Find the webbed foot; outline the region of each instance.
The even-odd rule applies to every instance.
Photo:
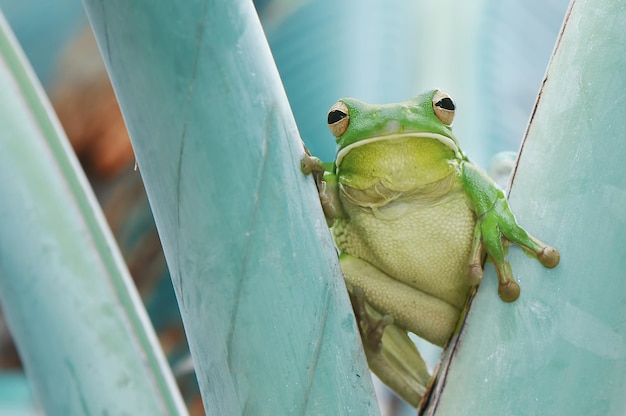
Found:
[[[365,302],[365,294],[361,288],[355,287],[349,293],[350,298],[358,325],[364,347],[374,353],[380,353],[382,346],[382,339],[385,328],[389,325],[393,324],[394,320],[391,315],[385,315],[379,318],[367,312]]]
[[[557,249],[546,244],[529,234],[517,223],[505,199],[500,199],[495,202],[494,207],[477,220],[469,265],[468,278],[471,284],[478,284],[482,277],[483,271],[481,263],[485,250],[495,267],[499,282],[498,294],[503,301],[512,302],[519,298],[520,292],[520,287],[514,280],[510,264],[505,258],[504,247],[511,243],[516,244],[536,257],[545,268],[554,268],[560,262],[560,254]]]

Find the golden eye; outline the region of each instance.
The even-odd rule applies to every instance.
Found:
[[[440,121],[447,125],[451,125],[453,121],[455,113],[455,106],[454,102],[450,96],[446,93],[438,90],[435,93],[432,100],[434,113],[438,117]]]
[[[339,137],[344,134],[348,127],[350,118],[349,114],[349,110],[347,106],[343,102],[339,101],[331,107],[329,111],[327,120],[329,128],[335,137]]]

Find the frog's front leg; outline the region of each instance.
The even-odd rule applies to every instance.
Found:
[[[320,201],[328,226],[331,227],[336,219],[344,216],[343,210],[339,198],[337,177],[334,173],[333,163],[325,163],[316,157],[312,156],[305,146],[305,154],[301,160],[301,170],[306,175],[312,174],[318,190]]]
[[[556,249],[546,244],[529,234],[521,227],[517,223],[504,194],[487,175],[483,170],[465,161],[462,165],[462,175],[465,192],[469,197],[477,218],[469,265],[469,276],[471,284],[477,284],[482,277],[482,268],[481,263],[484,250],[493,262],[498,276],[499,284],[498,292],[502,300],[509,302],[513,302],[519,297],[520,291],[519,285],[514,281],[510,264],[505,258],[504,245],[510,242],[518,245],[532,254],[547,268],[553,268],[559,263],[560,255]]]

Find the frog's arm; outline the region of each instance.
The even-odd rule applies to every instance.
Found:
[[[344,216],[343,210],[339,198],[339,188],[336,174],[335,173],[335,162],[323,162],[319,159],[311,155],[309,151],[305,147],[305,154],[301,161],[301,170],[305,175],[312,174],[316,183],[321,204],[329,227],[331,227],[336,219]]]
[[[552,268],[558,264],[560,257],[559,252],[554,248],[547,245],[529,234],[521,227],[517,223],[504,194],[484,171],[471,163],[463,161],[461,165],[461,174],[464,190],[470,201],[477,218],[471,256],[469,264],[469,276],[472,283],[477,284],[482,277],[483,270],[481,264],[484,250],[493,262],[497,272],[499,283],[499,295],[505,302],[512,302],[518,298],[520,290],[518,285],[513,279],[511,268],[505,257],[504,247],[507,242],[515,243],[535,256],[545,267]]]

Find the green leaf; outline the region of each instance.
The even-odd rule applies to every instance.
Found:
[[[136,291],[91,190],[42,90],[3,18],[0,14],[0,195],[0,295],[7,319],[34,389],[47,414],[144,414],[157,415],[186,414],[186,410]]]
[[[278,75],[251,1],[209,1],[203,2],[84,1],[128,127],[170,269],[207,413],[219,415],[242,414],[360,414],[378,414],[369,373],[363,359],[359,338],[330,237],[312,180],[299,171],[303,149]]]
[[[513,247],[510,254],[511,265],[522,290],[521,298],[513,304],[504,304],[496,297],[496,279],[492,272],[486,274],[471,309],[451,363],[435,415],[623,415],[626,410],[626,324],[625,256],[626,236],[626,176],[623,168],[626,151],[623,138],[626,127],[623,104],[626,93],[626,57],[624,53],[626,9],[621,2],[596,2],[578,0],[573,2],[560,39],[557,44],[523,148],[511,193],[511,204],[521,225],[561,251],[561,262],[554,270],[546,270]]]

